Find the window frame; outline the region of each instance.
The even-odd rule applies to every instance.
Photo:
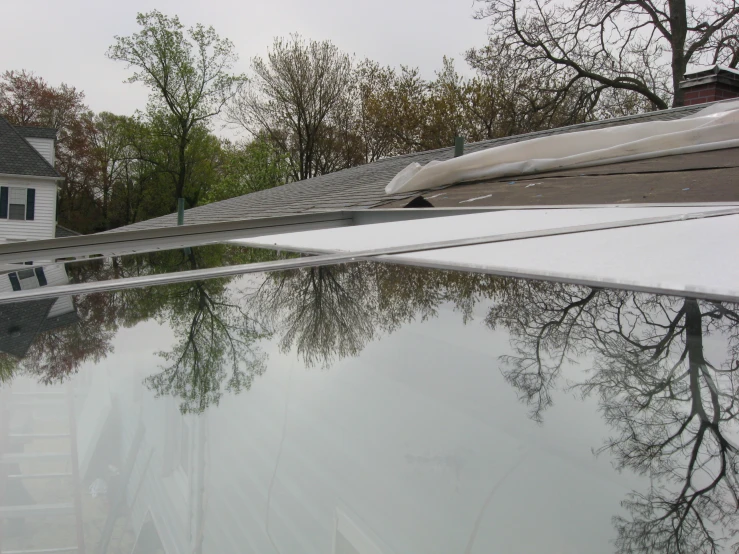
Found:
[[[31,187],[8,187],[8,197],[7,220],[10,221],[26,221],[27,214],[28,200],[28,189]],[[11,217],[11,206],[19,206],[22,205],[24,210],[22,211],[23,217],[19,218]],[[23,191],[21,195],[23,198],[23,203],[12,202],[13,193],[19,191]]]
[[[37,193],[38,188],[34,186],[22,186],[2,185],[2,194],[0,194],[0,220],[11,221],[35,221]],[[22,218],[16,217],[11,217],[11,206],[22,206]],[[18,196],[22,196],[22,202],[10,202],[14,192]],[[29,215],[29,206],[30,208],[30,218]]]
[[[29,267],[9,272],[6,274],[11,284],[11,287],[15,292],[32,290],[47,286],[48,282],[43,267],[39,266],[34,267]],[[36,286],[25,288],[22,285],[22,279],[20,273],[33,272],[33,277],[36,281]],[[23,280],[27,280],[29,278],[23,278]]]

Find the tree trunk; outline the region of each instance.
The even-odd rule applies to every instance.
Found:
[[[177,202],[179,198],[183,198],[184,188],[186,180],[186,150],[188,139],[188,131],[185,128],[180,138],[178,150],[178,170],[175,195],[175,206],[177,206]]]
[[[684,106],[684,94],[679,85],[683,78],[686,70],[687,62],[685,55],[685,45],[687,34],[687,9],[685,0],[669,0],[670,16],[670,25],[672,37],[672,50],[671,63],[673,87],[673,100],[672,107]]]
[[[696,299],[689,298],[685,300],[685,321],[686,343],[688,354],[689,373],[692,402],[691,412],[696,415],[704,422],[709,421],[702,402],[700,382],[703,367],[705,363],[703,351],[702,332],[702,317],[699,304]]]

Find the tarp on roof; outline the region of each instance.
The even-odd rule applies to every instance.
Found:
[[[523,142],[495,147],[442,162],[432,161],[423,166],[417,163],[410,164],[393,178],[385,190],[386,194],[423,190],[463,182],[542,172],[566,168],[572,168],[734,147],[739,146],[739,101],[714,105],[691,116],[676,121],[658,121],[570,133],[533,139]]]

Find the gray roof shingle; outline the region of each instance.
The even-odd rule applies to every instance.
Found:
[[[62,238],[66,237],[77,236],[81,234],[77,232],[57,224],[55,232],[55,238]]]
[[[44,324],[50,310],[56,299],[52,298],[20,303],[5,304],[0,312],[0,351],[5,352],[19,358],[24,357]]]
[[[184,224],[198,224],[353,208],[369,208],[378,204],[418,195],[418,192],[386,196],[384,188],[394,176],[412,162],[424,164],[432,160],[445,160],[454,157],[454,147],[445,148],[383,159],[372,163],[301,181],[190,209],[185,212]],[[663,121],[680,119],[705,108],[703,104],[599,121],[508,137],[482,141],[465,145],[466,154],[498,146],[551,135],[651,121]],[[176,226],[176,214],[170,214],[114,230],[116,231]]]
[[[8,121],[0,116],[0,174],[60,178],[59,174],[36,149],[31,146]]]
[[[39,138],[57,140],[57,129],[53,128],[41,127],[14,126],[15,130],[24,138]]]

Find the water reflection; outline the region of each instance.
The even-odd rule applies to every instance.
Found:
[[[604,442],[591,444],[596,454],[608,455],[618,469],[648,476],[651,486],[630,492],[623,500],[624,513],[613,518],[617,552],[714,552],[731,543],[738,529],[739,497],[736,411],[739,370],[739,309],[735,305],[655,295],[371,263],[359,263],[341,266],[303,269],[254,278],[210,280],[75,298],[76,323],[45,330],[40,324],[24,352],[7,347],[0,369],[7,380],[14,372],[30,374],[47,383],[61,380],[85,362],[105,359],[118,330],[153,320],[169,328],[175,340],[161,351],[158,369],[143,381],[156,395],[176,398],[182,413],[204,413],[228,394],[244,392],[271,366],[264,345],[273,341],[283,355],[294,355],[304,366],[330,369],[343,360],[359,357],[367,347],[415,322],[431,321],[449,307],[465,325],[480,315],[491,337],[503,331],[510,351],[503,356],[493,342],[479,346],[499,362],[500,372],[527,408],[529,418],[541,425],[562,396],[575,392],[586,401],[594,401],[611,434]],[[240,263],[260,260],[272,254],[218,245],[206,251],[177,251],[88,264],[69,264],[69,275],[76,281],[145,274],[220,265],[225,258]],[[14,320],[44,311],[46,305],[0,306],[3,328],[14,329]],[[406,453],[404,460],[460,460],[456,454]]]

